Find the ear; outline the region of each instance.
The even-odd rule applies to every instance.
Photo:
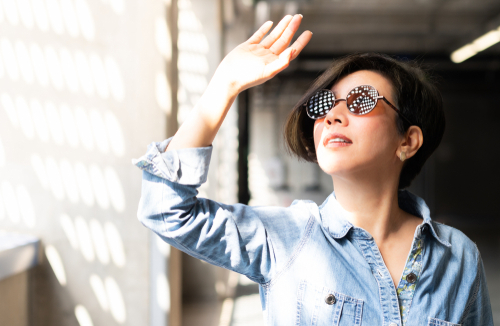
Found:
[[[405,153],[407,159],[415,155],[423,143],[423,134],[421,129],[417,126],[410,126],[403,138],[398,149],[397,156],[400,157],[402,151]]]

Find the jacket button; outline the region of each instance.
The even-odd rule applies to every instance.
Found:
[[[406,281],[412,284],[416,282],[417,278],[417,276],[412,272],[410,273],[406,276]]]
[[[336,299],[334,295],[332,294],[328,294],[325,299],[325,302],[330,305],[334,304],[336,303]]]
[[[428,232],[429,231],[429,227],[428,224],[424,224],[422,227],[421,232],[424,234]]]

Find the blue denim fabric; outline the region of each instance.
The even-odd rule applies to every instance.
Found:
[[[308,200],[295,200],[290,207],[252,207],[240,204],[228,205],[203,198],[197,198],[197,188],[206,181],[212,147],[186,149],[163,152],[171,139],[158,143],[152,143],[144,156],[134,162],[143,172],[142,194],[138,211],[139,220],[169,244],[201,260],[243,274],[260,285],[261,302],[267,325],[339,325],[380,325],[389,326],[402,325],[396,289],[373,237],[363,229],[354,226],[344,218],[344,213],[333,192],[320,207]],[[431,220],[429,210],[422,199],[406,191],[399,191],[399,206],[406,211],[422,218],[422,224],[415,230],[414,241],[423,239],[423,254],[414,295],[408,311],[406,326],[426,325],[441,326],[464,325],[468,326],[493,325],[493,320],[482,260],[475,244],[458,230]]]

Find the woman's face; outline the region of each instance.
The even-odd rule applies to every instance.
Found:
[[[347,109],[345,101],[341,101],[328,113],[326,117],[315,121],[314,130],[314,138],[318,162],[323,171],[333,177],[347,177],[351,175],[361,176],[366,173],[376,173],[385,175],[388,170],[396,173],[395,169],[398,159],[398,147],[403,137],[397,132],[396,117],[397,113],[382,100],[379,100],[375,108],[367,114],[359,116],[352,114]],[[370,85],[376,88],[381,96],[385,96],[392,104],[396,105],[392,86],[389,80],[377,72],[362,70],[353,73],[342,78],[331,89],[337,98],[346,98],[347,93],[358,85]]]

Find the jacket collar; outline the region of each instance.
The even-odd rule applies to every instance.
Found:
[[[361,228],[355,226],[344,217],[346,213],[336,199],[334,191],[332,192],[319,208],[322,225],[334,238],[339,239],[344,237],[352,228],[352,234],[354,238],[368,239],[373,238],[368,232]],[[419,238],[425,233],[425,229],[428,229],[435,239],[447,247],[451,247],[451,244],[440,236],[430,216],[430,211],[424,200],[406,190],[399,190],[398,195],[399,206],[407,212],[423,219],[423,223],[416,228],[415,236]]]

